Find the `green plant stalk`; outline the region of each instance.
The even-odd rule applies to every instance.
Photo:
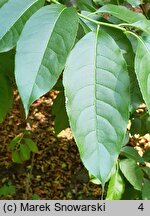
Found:
[[[62,4],[56,0],[47,0],[50,2],[58,4]]]
[[[108,23],[106,23],[94,20],[90,18],[79,13],[77,14],[82,18],[92,22],[98,25],[101,25],[110,27],[119,29],[123,31],[123,32],[127,30],[126,29],[117,25]]]
[[[125,23],[117,24],[119,25],[108,23],[102,22],[94,20],[91,18],[89,18],[89,17],[79,13],[77,14],[82,18],[94,23],[98,25],[101,25],[114,28],[118,29],[124,32],[124,33],[128,33],[131,31],[127,31],[124,27],[121,26],[128,26],[136,28],[140,30],[141,30],[141,29],[137,27],[132,25],[132,24]],[[58,4],[62,4],[56,0],[49,0],[52,2]],[[140,39],[137,35],[133,33],[133,34],[136,38]],[[95,13],[96,12],[92,13],[89,15],[95,14]]]
[[[128,34],[130,34],[134,36],[134,37],[140,41],[145,48],[145,50],[146,48],[149,53],[149,50],[148,49],[141,38],[136,34],[131,31],[126,31],[123,33]]]

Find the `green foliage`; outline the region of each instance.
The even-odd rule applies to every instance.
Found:
[[[1,187],[0,188],[0,196],[2,196],[13,195],[16,191],[15,186],[11,185],[11,183],[7,183],[9,184],[5,184]]]
[[[0,35],[0,52],[5,52],[11,49],[15,46],[23,28],[26,22],[34,12],[38,10],[39,8],[43,6],[44,0],[28,0],[24,1],[16,0],[7,0],[9,1],[5,3],[1,9],[0,14],[0,24],[1,28]],[[17,4],[17,8],[16,10],[16,6]]]
[[[148,149],[148,150],[144,152],[143,157],[143,158],[146,162],[150,162],[150,149]]]
[[[32,200],[40,200],[40,196],[36,194],[33,194],[32,196]]]
[[[0,73],[2,73],[6,75],[7,77],[11,82],[10,85],[12,82],[13,80],[14,82],[14,65],[15,55],[15,51],[14,49],[8,52],[0,53]]]
[[[108,4],[104,6],[99,9],[98,9],[96,13],[107,13],[113,15],[115,17],[119,18],[119,19],[131,24],[139,21],[140,20],[146,20],[144,15],[143,15],[139,13],[134,13],[134,12],[127,9],[126,7],[113,5],[109,4]]]
[[[10,109],[12,106],[13,99],[13,95],[12,88],[6,75],[2,73],[0,73],[0,123],[4,120],[6,115],[10,110]]]
[[[0,3],[0,7],[1,7],[9,0],[1,0]]]
[[[150,168],[146,166],[150,159],[150,153],[149,148],[141,157],[133,147],[126,146],[130,135],[150,133],[150,37],[149,9],[146,9],[147,1],[143,2],[139,0],[87,0],[68,1],[64,0],[56,1],[34,0],[1,0],[0,5],[0,123],[4,120],[12,105],[13,99],[13,89],[16,84],[22,101],[26,116],[27,117],[31,104],[41,96],[52,89],[60,91],[52,106],[52,112],[55,117],[55,135],[70,125],[79,150],[81,159],[91,175],[91,182],[104,185],[108,184],[106,199],[150,199],[149,190]],[[31,153],[38,153],[37,145],[31,139],[29,133],[25,132],[13,139],[8,146],[12,154],[13,163],[21,163],[30,159]],[[134,12],[123,5],[134,7],[142,3],[143,14]],[[144,102],[147,107],[141,116],[135,112],[139,105]],[[6,195],[10,185],[3,185],[0,195]],[[130,118],[131,122],[131,130],[127,133],[127,125]],[[32,199],[38,199],[37,195],[33,195]]]
[[[143,97],[144,100],[147,106],[150,115],[150,112],[150,77],[150,70],[149,72],[150,64],[150,60],[149,62],[150,54],[150,37],[148,36],[149,37],[144,37],[140,40],[138,42],[137,50],[136,54],[135,63],[135,69],[137,77],[140,87]]]
[[[142,199],[145,200],[150,200],[150,181],[146,179],[144,179],[144,184],[142,190]]]
[[[144,160],[133,147],[126,146],[122,148],[121,151],[127,158],[135,160],[135,161],[140,163],[143,164],[144,162]]]
[[[133,116],[133,118],[131,120],[131,127],[130,132],[132,135],[137,134],[143,135],[147,133],[150,133],[150,116],[146,113],[142,114],[139,118],[139,116]]]
[[[29,149],[31,151],[35,153],[39,152],[38,151],[37,144],[35,143],[30,139],[25,138],[24,137],[25,143]]]
[[[117,200],[121,199],[123,192],[124,194],[125,186],[122,176],[120,175],[119,168],[117,167],[114,173],[111,177],[109,183],[107,192],[107,196],[106,199],[109,200]]]
[[[142,0],[125,0],[134,7],[138,6],[138,5],[142,4]]]
[[[129,103],[129,80],[125,62],[122,56],[120,49],[111,37],[103,31],[98,29],[97,34],[93,33],[88,33],[85,37],[80,40],[73,50],[67,62],[64,74],[64,80],[65,94],[67,99],[66,106],[73,134],[79,147],[80,155],[87,169],[103,183],[105,182],[117,158],[122,144],[126,129],[128,119]],[[72,68],[75,57],[79,59]],[[123,97],[124,99],[124,107],[121,106]],[[110,135],[108,138],[107,131],[109,129]],[[99,166],[102,162],[104,166]],[[119,76],[119,80],[115,78]]]
[[[13,140],[9,143],[8,148],[12,153],[12,161],[16,163],[22,163],[22,162],[30,159],[30,156],[31,152],[36,153],[38,153],[38,149],[37,144],[32,141],[31,139],[27,138],[25,138],[23,134],[21,135],[19,135],[13,138]]]
[[[78,17],[76,11],[72,8],[67,8],[62,5],[49,5],[51,6],[46,6],[41,9],[31,17],[24,29],[18,42],[17,48],[16,59],[16,68],[15,72],[17,85],[22,99],[26,114],[28,114],[29,107],[33,101],[34,101],[42,95],[49,91],[56,83],[64,67],[66,59],[70,51],[74,44],[77,31],[78,23]],[[65,33],[70,32],[67,34]],[[24,86],[24,88],[21,87]]]
[[[58,134],[63,130],[69,127],[69,123],[68,118],[65,107],[65,97],[63,92],[60,92],[57,97],[54,101],[52,108],[52,112],[55,117],[54,124],[55,133]]]
[[[120,166],[120,168],[122,172],[126,178],[130,183],[136,190],[140,190],[141,191],[143,179],[143,173],[142,171],[135,161],[131,159],[123,159],[125,160],[121,160],[119,164]]]

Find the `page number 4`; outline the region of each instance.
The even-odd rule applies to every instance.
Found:
[[[141,203],[138,208],[139,210],[143,211],[144,209],[143,203]]]

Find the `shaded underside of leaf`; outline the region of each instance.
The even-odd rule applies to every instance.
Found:
[[[28,0],[24,1],[16,0],[8,0],[10,1],[6,2],[2,8],[0,8],[0,52],[5,52],[11,49],[15,46],[23,28],[26,22],[32,15],[37,10],[44,5],[44,0]]]
[[[135,161],[131,159],[123,159],[122,161],[121,159],[119,166],[120,164],[120,168],[122,172],[126,178],[130,183],[136,190],[141,190],[142,186],[143,178],[143,173],[139,166],[137,165],[136,161]]]
[[[149,37],[142,38],[142,39],[138,41],[137,52],[136,51],[135,66],[135,70],[139,84],[142,94],[144,100],[147,106],[150,115],[150,37],[148,36]]]
[[[4,74],[10,79],[8,80],[14,80],[14,69],[15,61],[14,63],[15,57],[15,51],[14,49],[8,52],[0,53],[0,71]]]
[[[9,82],[8,78],[2,73],[0,73],[0,124],[3,121],[7,113],[10,109],[12,105],[13,99],[13,94],[11,84]]]
[[[132,23],[136,22],[140,20],[145,19],[145,16],[144,15],[140,13],[136,13],[132,11],[127,9],[126,7],[122,6],[115,5],[109,4],[106,5],[97,10],[96,13],[108,13],[126,22],[131,24]]]
[[[22,33],[19,41],[17,46],[16,61],[16,69],[15,73],[17,85],[23,102],[26,114],[27,115],[29,108],[30,104],[44,94],[50,90],[55,84],[64,67],[67,57],[74,43],[77,31],[78,25],[78,17],[76,11],[72,8],[67,8],[62,5],[51,5],[43,8],[33,15],[26,25]]]
[[[63,82],[65,87],[66,103],[67,110],[71,125],[72,131],[79,149],[81,158],[88,170],[104,184],[113,166],[117,159],[124,137],[128,120],[129,102],[129,79],[125,61],[119,48],[112,38],[106,33],[101,30],[99,30],[96,35],[94,32],[89,33],[79,41],[73,50],[70,55],[65,69]],[[74,59],[78,59],[78,61],[74,61]]]
[[[150,200],[150,180],[146,179],[144,179],[144,184],[142,190],[142,199],[145,200]]]
[[[69,123],[68,118],[66,111],[65,104],[65,100],[64,93],[62,92],[60,92],[57,97],[54,101],[52,108],[52,112],[55,117],[54,121],[54,125],[55,133],[58,134],[63,130],[69,127]]]
[[[127,146],[123,147],[121,151],[124,155],[130,159],[136,160],[135,161],[140,163],[144,163],[144,161],[142,157],[138,154],[137,150],[136,150],[132,147]]]
[[[119,19],[124,21],[134,27],[138,29],[140,29],[145,32],[149,34],[150,34],[150,20],[147,20],[145,16],[143,14],[134,12],[130,10],[123,6],[113,5],[109,4],[107,5],[106,5],[97,10],[96,13],[106,13],[110,14],[115,17]]]

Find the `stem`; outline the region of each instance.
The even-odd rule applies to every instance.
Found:
[[[56,0],[50,0],[50,2],[58,4],[62,4]]]
[[[117,25],[120,27],[123,26],[127,26],[135,28],[141,31],[143,31],[141,28],[132,24],[126,23],[122,23]]]
[[[105,185],[102,184],[102,185],[101,198],[99,199],[104,200],[104,194],[105,188],[104,190]]]
[[[145,45],[140,37],[131,31],[126,31],[125,34],[130,34],[137,38],[141,43],[145,46]]]
[[[130,34],[137,38],[144,46],[147,50],[147,48],[140,37],[131,31],[126,30],[124,27],[121,26],[128,26],[136,28],[140,30],[141,30],[140,28],[131,24],[127,23],[123,23],[116,25],[117,24],[112,24],[99,21],[97,21],[88,17],[83,15],[83,14],[78,13],[78,15],[82,18],[94,23],[98,25],[99,25],[115,28],[121,30],[126,34]],[[59,4],[61,3],[56,0],[49,0],[52,2],[58,4]]]
[[[108,23],[106,23],[94,20],[90,18],[79,13],[77,14],[82,18],[92,22],[98,25],[101,25],[110,27],[118,29],[124,31],[122,32],[126,31],[126,29],[117,25]]]
[[[135,27],[139,29],[140,31],[141,29],[137,27],[132,25],[132,24],[125,23],[117,24],[119,25],[107,23],[99,21],[97,21],[93,19],[88,17],[88,16],[94,14],[92,13],[87,16],[83,16],[85,15],[78,13],[78,15],[82,18],[94,23],[98,25],[100,25],[114,28],[118,29],[126,33],[127,32],[125,28],[121,26],[130,26],[135,28]],[[48,1],[58,4],[59,4],[61,3],[56,0],[48,0]],[[134,35],[135,37],[135,34]]]
[[[150,53],[149,49],[147,47],[143,41],[139,36],[134,33],[130,31],[126,31],[125,34],[130,34],[137,38],[142,44],[144,46],[148,53]]]
[[[125,26],[136,27],[134,25],[127,23],[122,23],[117,25],[121,27],[121,26]]]

